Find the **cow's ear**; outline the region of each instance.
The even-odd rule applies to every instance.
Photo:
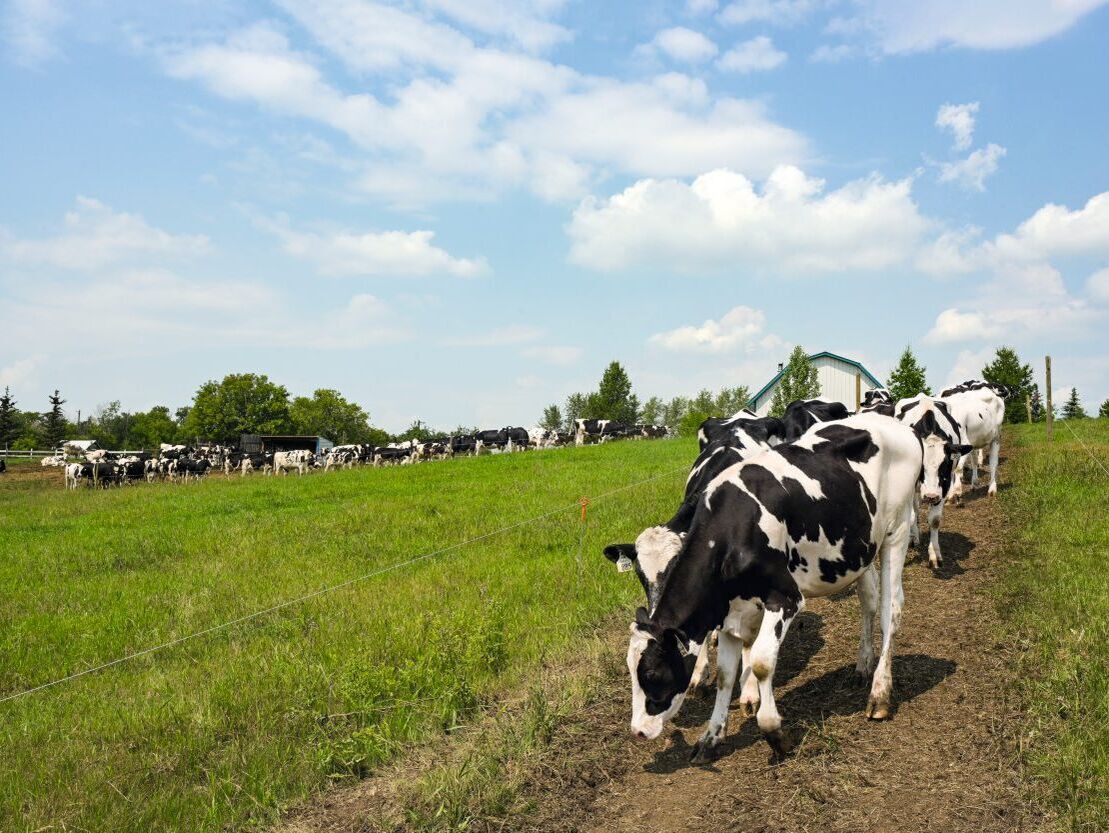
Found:
[[[603,552],[606,558],[616,564],[622,558],[626,559],[633,562],[637,556],[634,544],[613,544],[604,548]]]
[[[953,453],[957,452],[960,456],[964,456],[970,453],[974,450],[974,446],[967,444],[951,444],[950,448]]]

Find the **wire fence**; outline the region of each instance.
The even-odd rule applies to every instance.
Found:
[[[1109,469],[1101,459],[1097,456],[1094,453],[1085,442],[1078,434],[1070,424],[1071,420],[1057,420],[1063,424],[1095,463],[1109,478]]]
[[[588,499],[583,498],[543,513],[432,551],[417,555],[267,607],[201,630],[136,651],[106,662],[0,697],[0,704],[5,703],[91,675],[99,673],[121,665],[224,630],[262,618],[287,608],[348,588],[379,576],[409,567],[560,514],[580,509],[582,530],[576,559],[579,573],[582,568],[582,549],[586,519],[585,507],[623,492],[685,472],[688,467],[683,466],[602,493]]]

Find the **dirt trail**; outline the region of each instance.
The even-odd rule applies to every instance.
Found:
[[[711,710],[711,694],[688,701],[676,727],[654,742],[633,741],[627,729],[628,701],[626,670],[622,670],[623,628],[613,635],[611,665],[595,709],[564,722],[525,793],[531,812],[472,824],[477,830],[629,833],[683,831],[908,831],[993,833],[1040,829],[1045,819],[1022,802],[1015,752],[1017,710],[1008,685],[1007,657],[1012,648],[995,640],[994,602],[987,593],[1002,556],[1003,527],[997,502],[975,489],[964,507],[948,508],[941,538],[945,564],[935,575],[913,549],[905,572],[906,606],[893,664],[895,711],[890,721],[869,723],[863,716],[868,690],[853,677],[859,618],[856,595],[812,602],[787,636],[776,675],[778,706],[797,749],[786,762],[771,766],[769,748],[759,736],[754,719],[743,718],[733,703],[726,740],[713,764],[693,766],[689,754]],[[329,809],[315,808],[310,822],[297,830],[381,830],[371,819],[382,817],[363,787],[344,797],[332,795]]]

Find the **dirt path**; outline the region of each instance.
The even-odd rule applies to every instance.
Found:
[[[603,686],[593,708],[562,723],[523,793],[530,812],[471,823],[473,830],[632,833],[682,831],[908,831],[993,833],[1041,829],[1043,818],[1022,802],[1015,752],[1016,708],[1006,683],[1009,646],[997,642],[990,587],[1002,556],[1003,527],[999,507],[980,490],[969,495],[965,507],[947,509],[942,541],[945,563],[935,575],[912,549],[906,571],[906,607],[893,665],[895,713],[889,722],[868,722],[862,715],[868,691],[853,678],[859,613],[854,592],[836,600],[815,600],[789,632],[776,673],[778,704],[797,749],[786,762],[771,766],[769,747],[760,739],[754,719],[743,719],[733,706],[726,741],[712,765],[690,765],[690,752],[711,710],[711,695],[688,701],[676,727],[654,742],[633,741],[627,729],[628,702],[623,628],[614,633]],[[372,830],[405,828],[381,823],[380,790],[365,784],[344,796],[334,795],[291,827],[297,830]]]

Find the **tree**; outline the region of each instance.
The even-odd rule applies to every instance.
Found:
[[[1038,385],[1034,383],[1029,396],[1031,407],[1032,422],[1038,422],[1045,419],[1046,414],[1043,402]]]
[[[686,397],[680,396],[676,396],[665,405],[663,415],[663,424],[673,427],[679,426],[683,418],[690,409],[690,400]]]
[[[48,399],[50,406],[50,410],[42,414],[43,430],[43,439],[49,448],[54,448],[58,446],[64,441],[67,428],[67,423],[61,406],[67,401],[60,397],[59,391],[56,389]]]
[[[791,353],[779,380],[770,409],[770,415],[780,417],[784,414],[786,408],[792,401],[809,399],[819,396],[820,388],[817,369],[810,361],[805,350],[797,345]]]
[[[585,417],[592,419],[609,419],[631,424],[635,423],[638,413],[638,400],[632,391],[632,383],[622,365],[617,361],[612,361],[605,370],[596,393],[588,397]]]
[[[639,421],[645,424],[652,425],[664,424],[663,418],[665,405],[659,396],[652,396],[642,406],[639,416]]]
[[[16,402],[10,393],[10,389],[6,386],[3,394],[0,398],[0,447],[7,448],[18,436],[20,425],[19,413],[16,407]]]
[[[1032,367],[1027,364],[1022,365],[1016,352],[1007,346],[1002,346],[997,349],[994,359],[983,368],[982,375],[986,381],[1008,386],[1014,393],[1006,399],[1005,421],[1011,423],[1026,422],[1028,417],[1025,395],[1031,392],[1034,385]]]
[[[563,422],[561,410],[557,404],[551,404],[544,409],[543,416],[539,423],[539,427],[545,431],[557,431],[562,429]]]
[[[201,385],[184,420],[182,434],[189,439],[198,438],[224,443],[235,443],[241,434],[277,434],[290,431],[288,392],[285,387],[271,382],[265,374],[228,374],[221,382],[211,380]]]
[[[123,449],[126,444],[126,438],[132,415],[122,410],[120,401],[116,400],[104,405],[99,406],[96,413],[90,417],[87,432],[90,437],[96,440],[102,448],[111,449]]]
[[[894,401],[922,394],[930,395],[931,391],[927,384],[926,377],[926,368],[919,363],[912,351],[911,346],[906,346],[897,366],[891,373],[887,381],[887,388]]]
[[[289,415],[294,431],[301,434],[323,436],[338,444],[344,444],[365,442],[370,429],[369,416],[362,407],[345,399],[338,391],[331,389],[317,389],[311,397],[295,397],[289,408]]]
[[[125,443],[128,448],[157,449],[161,443],[171,443],[177,438],[178,426],[171,415],[168,407],[162,406],[154,406],[148,412],[132,414]]]
[[[415,419],[403,433],[396,435],[395,439],[398,443],[413,439],[423,442],[441,434],[428,426],[419,419]]]
[[[1109,399],[1106,399],[1101,405],[1098,414],[1099,418],[1109,418]]]
[[[564,425],[564,430],[568,432],[573,432],[575,428],[575,420],[586,417],[585,411],[587,406],[587,398],[584,394],[578,393],[574,393],[568,396],[565,404]]]
[[[1076,388],[1072,387],[1068,398],[1063,407],[1061,417],[1063,419],[1079,419],[1086,418],[1087,415],[1082,406],[1079,399]]]
[[[716,413],[721,416],[732,416],[748,406],[750,402],[750,395],[749,388],[745,385],[732,388],[724,388],[716,395],[714,404]]]

